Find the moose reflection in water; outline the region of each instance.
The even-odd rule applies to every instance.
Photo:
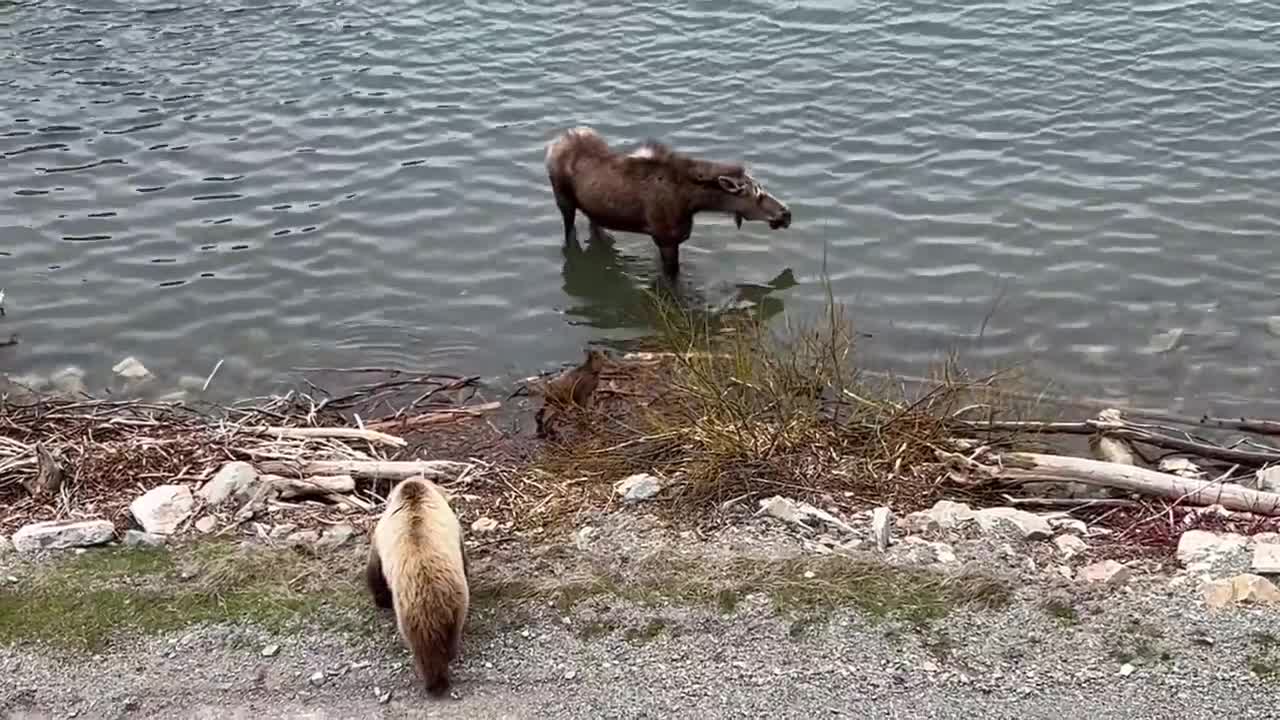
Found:
[[[771,229],[789,228],[793,215],[787,205],[771,194],[739,164],[689,157],[651,139],[626,156],[613,151],[597,131],[581,126],[567,131],[547,145],[545,164],[555,200],[563,218],[566,245],[576,238],[575,217],[580,209],[594,227],[617,231],[648,234],[659,249],[664,272],[673,278],[679,271],[679,246],[690,238],[695,214],[708,211],[732,214],[739,229],[743,220],[767,222]]]
[[[634,328],[640,330],[653,330],[660,317],[654,294],[674,303],[686,312],[701,315],[710,323],[734,314],[753,313],[763,321],[782,314],[783,300],[773,294],[798,285],[792,270],[787,268],[763,285],[738,283],[732,295],[712,306],[706,294],[686,275],[676,282],[652,272],[650,263],[644,258],[619,252],[614,237],[595,226],[585,247],[574,237],[563,246],[562,287],[566,295],[578,301],[564,310],[571,324],[582,324],[602,329]]]

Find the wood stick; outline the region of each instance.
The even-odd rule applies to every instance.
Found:
[[[271,483],[281,499],[291,499],[310,496],[348,493],[355,492],[355,480],[351,475],[313,476],[302,479],[273,475],[260,477],[260,481]]]
[[[484,412],[495,410],[501,406],[500,402],[495,401],[478,405],[438,410],[413,416],[381,420],[366,424],[366,428],[377,430],[397,429],[418,427],[451,422],[458,419],[479,416]]]
[[[312,460],[297,464],[278,462],[261,463],[261,468],[266,473],[310,476],[317,475],[346,475],[376,479],[398,480],[419,475],[437,478],[452,478],[457,476],[469,466],[465,463],[444,460],[414,461],[340,460]]]
[[[297,427],[256,426],[241,428],[243,432],[260,435],[272,435],[282,438],[308,439],[313,438],[341,438],[360,439],[400,447],[406,446],[407,442],[401,438],[375,430],[343,427]]]
[[[1084,459],[1037,453],[1014,452],[1002,455],[1003,469],[997,472],[999,477],[1019,481],[1055,478],[1059,481],[1096,485],[1183,501],[1191,505],[1203,506],[1219,504],[1228,509],[1274,516],[1280,515],[1280,494],[1255,490],[1232,484],[1201,481],[1137,467]]]

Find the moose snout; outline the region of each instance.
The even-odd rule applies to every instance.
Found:
[[[792,219],[792,213],[790,209],[785,206],[769,223],[773,229],[783,228],[787,228],[790,226]]]

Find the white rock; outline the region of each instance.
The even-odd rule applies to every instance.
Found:
[[[185,390],[177,390],[159,396],[154,400],[158,403],[165,404],[181,404],[187,401],[188,395]]]
[[[323,685],[326,679],[325,673],[321,671],[317,671],[309,676],[308,680],[312,685],[317,686]]]
[[[1080,581],[1087,584],[1100,584],[1110,586],[1120,585],[1128,582],[1131,577],[1131,572],[1125,565],[1113,560],[1108,560],[1091,564],[1081,568],[1077,576]]]
[[[483,517],[478,519],[471,524],[471,531],[478,534],[485,534],[493,532],[497,530],[499,526],[498,522],[491,518]]]
[[[1055,536],[1053,542],[1061,554],[1068,559],[1075,557],[1083,553],[1087,550],[1087,544],[1080,538],[1074,535],[1066,534]]]
[[[92,546],[109,542],[114,536],[114,525],[108,520],[54,520],[34,523],[24,526],[14,533],[11,540],[14,547],[18,552],[26,553],[41,550]]]
[[[130,380],[141,380],[146,379],[152,376],[151,372],[139,361],[134,356],[129,356],[115,365],[112,369],[115,374]]]
[[[297,529],[297,525],[290,523],[284,523],[274,526],[271,530],[268,535],[270,539],[283,539],[287,537]]]
[[[565,680],[573,680],[577,675],[576,671],[571,669],[565,672],[563,676]]]
[[[1235,577],[1207,582],[1202,589],[1203,596],[1207,605],[1212,608],[1221,608],[1233,603],[1280,604],[1280,590],[1270,580],[1254,574],[1240,574]]]
[[[151,489],[130,504],[130,512],[146,532],[159,535],[171,535],[181,523],[191,515],[194,507],[194,499],[189,488],[184,485],[162,485]]]
[[[356,535],[356,531],[354,527],[348,524],[337,524],[329,527],[325,529],[317,544],[325,548],[335,548],[343,545]]]
[[[216,518],[206,515],[195,521],[194,526],[198,531],[204,534],[207,534],[211,532],[216,528],[217,522]]]
[[[159,535],[155,535],[132,529],[130,529],[125,532],[123,541],[125,546],[132,547],[157,547],[165,544],[165,538]]]
[[[177,385],[179,389],[189,392],[202,392],[206,378],[190,375],[183,375],[178,378]]]
[[[249,463],[240,460],[224,463],[218,471],[197,493],[209,506],[218,507],[233,499],[242,502],[248,500],[253,493],[258,477],[256,469]]]
[[[957,562],[957,558],[951,545],[943,542],[929,541],[916,536],[909,536],[904,539],[906,546],[924,549],[931,556],[932,560],[925,560],[916,553],[908,551],[914,562],[932,562],[948,564]]]
[[[1266,575],[1280,575],[1280,544],[1266,543],[1254,544],[1251,566],[1255,573]]]
[[[1266,326],[1268,333],[1274,336],[1280,337],[1280,316],[1272,316],[1266,319]]]
[[[806,503],[776,495],[759,501],[760,510],[756,514],[763,513],[782,520],[796,524],[807,529],[813,529],[808,523],[812,519],[837,527],[846,532],[853,533],[853,528],[830,513]]]
[[[893,520],[893,515],[891,509],[887,507],[882,506],[874,509],[871,522],[872,526],[872,530],[875,538],[878,550],[882,552],[886,550],[891,543],[891,528]]]
[[[83,370],[73,366],[69,366],[55,373],[49,379],[56,393],[69,397],[79,397],[88,393],[84,380],[85,374]]]
[[[1167,457],[1161,459],[1158,464],[1158,470],[1164,472],[1192,479],[1199,479],[1203,477],[1205,473],[1202,469],[1189,459],[1184,457]]]
[[[647,473],[639,473],[627,477],[614,484],[614,493],[621,496],[624,502],[636,502],[650,499],[656,496],[662,489],[662,484],[659,479]]]
[[[1074,518],[1066,517],[1054,517],[1048,518],[1048,522],[1052,528],[1060,532],[1065,532],[1080,536],[1085,536],[1088,532],[1088,527],[1085,522]]]
[[[1185,331],[1183,328],[1173,328],[1173,329],[1154,335],[1150,340],[1144,351],[1149,354],[1163,354],[1171,351],[1177,347]]]
[[[1242,536],[1233,534],[1220,535],[1202,530],[1188,530],[1180,536],[1176,553],[1178,561],[1186,567],[1193,569],[1205,569],[1228,560],[1235,554],[1244,552],[1248,540]]]
[[[278,652],[281,647],[277,644],[270,644],[261,649],[261,656],[266,657],[274,657]]]
[[[1280,492],[1280,465],[1273,465],[1256,471],[1255,476],[1256,480],[1254,485],[1256,489],[1268,492]]]
[[[981,528],[987,531],[995,530],[1003,526],[1014,528],[1024,540],[1034,541],[1039,540],[1046,540],[1054,536],[1054,528],[1045,517],[1015,508],[1003,507],[983,509],[974,515]]]
[[[1123,677],[1126,677],[1132,674],[1136,670],[1135,666],[1130,663],[1124,663],[1120,668],[1118,674]]]
[[[974,519],[974,512],[967,504],[944,500],[939,500],[928,510],[911,513],[904,518],[904,524],[909,531],[916,532],[946,530],[954,529]]]
[[[287,542],[292,545],[305,545],[318,543],[320,539],[320,532],[315,530],[303,530],[293,533],[288,537]]]

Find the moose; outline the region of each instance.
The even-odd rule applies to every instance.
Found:
[[[563,218],[566,244],[576,241],[575,217],[579,209],[588,217],[594,233],[602,229],[650,235],[659,250],[664,272],[672,277],[679,272],[679,246],[690,238],[695,214],[706,211],[732,214],[739,230],[744,220],[767,222],[771,229],[788,228],[793,217],[788,206],[770,193],[739,164],[696,158],[677,152],[664,143],[652,139],[644,141],[635,151],[625,155],[613,151],[599,133],[588,127],[576,127],[565,132],[547,144],[545,164],[557,206]]]

